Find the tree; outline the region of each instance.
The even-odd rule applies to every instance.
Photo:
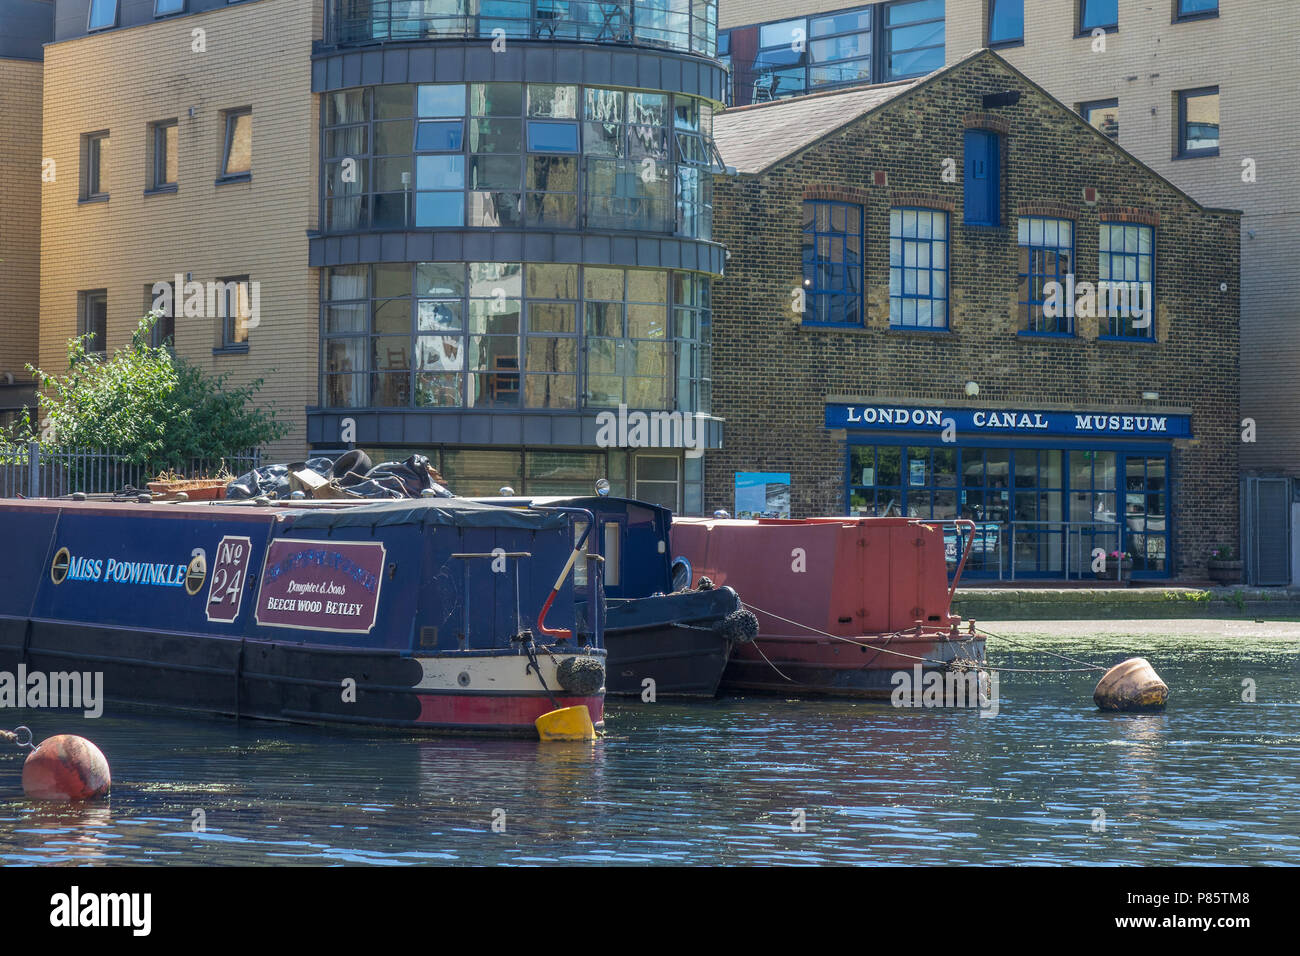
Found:
[[[139,323],[129,345],[107,357],[86,351],[86,337],[73,337],[68,344],[68,373],[59,377],[28,365],[39,386],[40,418],[51,425],[56,445],[67,447],[113,450],[126,461],[152,470],[187,467],[194,458],[216,461],[283,437],[291,426],[276,417],[276,411],[253,403],[264,382],[260,378],[244,386],[228,386],[229,374],[213,377],[162,347],[148,344],[157,315],[149,312]]]

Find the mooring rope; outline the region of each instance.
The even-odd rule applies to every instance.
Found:
[[[816,634],[861,648],[872,645],[838,635],[832,634],[806,624],[786,618],[769,611],[764,610],[746,601],[746,606],[752,611],[768,615],[773,618],[795,626],[803,628]],[[1074,669],[1034,669],[1024,668],[996,667],[979,662],[978,667],[987,671],[1003,673],[1079,673],[1107,669],[1090,664],[1082,668]],[[878,653],[887,653],[897,656],[917,661],[946,667],[952,662],[908,654],[885,647],[879,647]],[[906,632],[896,631],[886,636],[888,640],[904,636]],[[965,643],[973,638],[961,638],[958,642]],[[998,637],[987,632],[976,628],[987,636]],[[753,642],[756,646],[760,636]],[[1063,657],[1063,655],[1053,655],[1052,656]]]
[[[1029,650],[1033,650],[1072,663],[1084,665],[1084,669],[1103,671],[1109,670],[1108,668],[1060,654],[1016,642],[1004,636],[997,635],[982,628],[976,627],[976,630],[988,637],[994,638],[1000,641]]]

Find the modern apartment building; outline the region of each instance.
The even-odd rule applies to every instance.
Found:
[[[40,257],[40,211],[42,180],[41,124],[43,43],[52,37],[54,6],[52,0],[0,0],[0,428],[8,424],[34,402],[34,386],[25,366],[37,360]]]
[[[950,64],[978,48],[990,47],[1148,166],[1207,206],[1242,209],[1240,389],[1243,544],[1253,582],[1287,584],[1300,568],[1300,553],[1288,562],[1291,539],[1300,552],[1300,534],[1290,535],[1293,489],[1300,486],[1300,309],[1295,296],[1297,270],[1290,252],[1300,241],[1300,188],[1289,171],[1300,144],[1300,4],[1262,0],[908,0],[851,5],[839,0],[722,0],[719,45],[730,59],[732,103],[760,102],[840,86],[907,78],[935,68],[939,49]],[[1219,263],[1199,263],[1208,275]]]
[[[717,61],[715,1],[391,0],[58,0],[54,42],[46,50],[45,148],[71,171],[44,193],[41,357],[54,366],[69,335],[91,333],[110,349],[124,342],[164,281],[174,284],[175,309],[161,330],[180,354],[236,381],[260,379],[294,432],[268,453],[281,458],[359,446],[378,458],[426,453],[460,493],[589,491],[595,479],[690,513],[702,507],[702,452],[721,444],[721,424],[710,411],[710,289],[723,264],[723,248],[712,241],[713,113],[722,102],[725,72]],[[638,412],[656,426],[636,430]]]

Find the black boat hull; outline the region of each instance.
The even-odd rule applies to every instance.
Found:
[[[421,733],[475,733],[536,737],[535,719],[555,706],[535,677],[520,678],[528,662],[525,657],[488,652],[462,655],[452,665],[476,676],[463,687],[439,679],[438,662],[382,649],[344,648],[53,622],[0,618],[0,672],[15,674],[84,672],[102,674],[103,702],[155,709],[306,724],[402,729]],[[558,690],[559,706],[587,705],[598,728],[603,727],[603,703],[599,697],[575,697]],[[549,686],[559,688],[555,673],[547,673]]]
[[[654,596],[625,602],[611,601],[607,607],[605,637],[607,652],[606,694],[647,700],[715,697],[734,646],[733,636],[722,626],[728,615],[740,609],[740,602],[732,588],[722,588]]]

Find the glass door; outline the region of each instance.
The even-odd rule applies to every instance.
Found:
[[[1123,536],[1126,550],[1133,556],[1133,574],[1167,574],[1169,570],[1168,560],[1170,527],[1169,514],[1168,459],[1164,457],[1126,456],[1125,461]]]

